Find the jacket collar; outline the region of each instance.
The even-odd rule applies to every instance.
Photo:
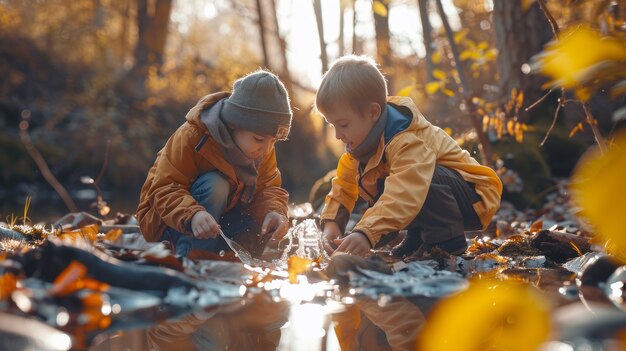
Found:
[[[421,119],[425,121],[410,99],[406,100],[404,98],[390,97],[387,107],[387,117],[383,134],[379,138],[378,146],[375,153],[369,159],[363,170],[362,174],[366,173],[372,169],[376,168],[381,162],[383,158],[385,150],[390,141],[394,139],[398,135],[406,131],[417,129]],[[404,107],[409,109],[408,115],[401,113],[397,108]]]

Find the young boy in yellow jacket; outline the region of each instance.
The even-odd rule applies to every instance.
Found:
[[[169,139],[164,147],[159,152],[142,188],[137,214],[142,234],[149,241],[169,240],[174,247],[177,255],[185,256],[192,250],[197,249],[217,252],[229,248],[219,235],[220,229],[227,236],[236,240],[256,256],[261,255],[266,244],[272,236],[282,237],[288,230],[287,212],[288,194],[281,186],[281,176],[277,167],[274,146],[275,140],[283,140],[288,136],[292,115],[288,94],[283,84],[274,74],[264,71],[257,71],[235,81],[232,93],[222,92],[205,96],[187,113],[186,121]]]
[[[323,229],[322,239],[327,250],[366,256],[379,242],[383,236],[406,229],[406,239],[392,250],[393,254],[400,257],[407,255],[421,256],[436,246],[452,254],[462,254],[467,247],[464,231],[485,229],[501,203],[502,183],[491,168],[482,166],[441,129],[427,121],[409,97],[387,97],[386,81],[375,62],[367,57],[350,55],[338,59],[324,76],[316,96],[316,108],[334,128],[336,137],[346,144],[346,151],[339,160],[336,177],[332,181],[332,188],[326,199],[321,218]],[[370,205],[351,232],[344,234],[347,221],[359,196]]]

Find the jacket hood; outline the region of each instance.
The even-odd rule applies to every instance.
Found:
[[[230,92],[219,92],[213,94],[207,95],[200,99],[196,104],[196,105],[189,110],[185,117],[188,123],[194,126],[203,130],[208,130],[204,123],[202,122],[201,117],[201,113],[219,101],[226,98],[230,96]]]
[[[406,130],[418,130],[426,128],[432,124],[422,115],[422,114],[411,98],[407,97],[394,96],[390,96],[388,99],[388,103],[398,110],[403,115],[411,118],[410,124]]]

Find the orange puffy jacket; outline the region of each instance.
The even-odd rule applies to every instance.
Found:
[[[239,201],[244,185],[238,178],[233,167],[225,160],[220,146],[211,136],[200,118],[201,112],[220,100],[229,97],[228,91],[205,96],[186,114],[186,121],[169,139],[164,147],[160,150],[141,190],[140,199],[137,211],[137,216],[142,234],[149,241],[158,241],[167,227],[171,227],[180,232],[190,233],[190,221],[195,213],[204,209],[191,195],[189,189],[197,177],[207,172],[218,171],[227,178],[231,186],[230,201],[225,211],[232,209]],[[258,170],[258,179],[252,201],[247,210],[257,223],[262,223],[266,214],[272,211],[287,215],[288,193],[281,187],[281,174],[277,167],[275,151],[273,147],[263,160]]]

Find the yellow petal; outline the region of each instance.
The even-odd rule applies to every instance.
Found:
[[[606,152],[601,155],[597,149],[592,150],[579,161],[572,178],[572,195],[575,202],[581,209],[581,216],[587,219],[596,229],[600,237],[606,242],[610,242],[616,250],[615,254],[626,256],[626,216],[626,203],[624,199],[626,195],[626,187],[624,183],[624,174],[626,174],[626,132],[622,131],[616,136]]]
[[[501,350],[516,351],[536,350],[539,345],[546,340],[549,334],[549,317],[547,305],[533,289],[525,283],[504,282],[489,280],[473,281],[468,290],[443,300],[434,308],[419,339],[419,350],[440,351],[448,350],[463,351]]]

